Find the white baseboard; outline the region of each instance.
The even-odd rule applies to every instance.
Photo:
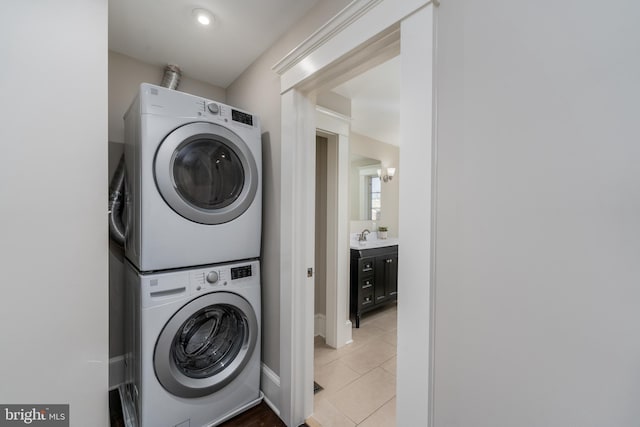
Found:
[[[120,355],[109,359],[109,391],[117,388],[124,383],[125,379],[125,355]]]
[[[314,336],[318,336],[319,335],[323,337],[324,338],[326,338],[326,316],[323,314],[316,314],[314,317]]]
[[[348,319],[345,324],[344,330],[345,344],[348,344],[353,342],[352,335],[352,322]]]
[[[281,394],[280,387],[280,379],[278,375],[273,372],[270,368],[263,363],[261,363],[261,389],[264,395],[264,402],[280,417],[280,398]]]

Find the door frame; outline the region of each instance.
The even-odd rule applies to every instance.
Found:
[[[313,344],[314,284],[308,273],[314,264],[315,196],[315,92],[335,86],[396,55],[402,43],[402,81],[400,170],[403,176],[400,182],[400,222],[406,233],[401,233],[398,305],[398,342],[397,403],[398,425],[409,425],[425,420],[424,403],[428,402],[428,424],[432,426],[433,386],[433,308],[435,291],[433,262],[435,211],[434,195],[436,170],[434,65],[435,49],[436,2],[427,0],[355,0],[273,67],[280,76],[281,92],[281,267],[280,366],[281,401],[280,415],[288,426],[297,426],[313,413]]]
[[[349,224],[348,201],[349,175],[349,140],[350,118],[322,107],[316,105],[316,133],[328,138],[327,165],[327,202],[326,207],[327,229],[326,260],[326,289],[325,298],[326,302],[324,331],[326,344],[334,348],[339,348],[352,341],[351,326],[349,318]]]

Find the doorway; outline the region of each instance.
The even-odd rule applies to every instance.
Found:
[[[403,178],[400,190],[400,222],[413,232],[405,235],[399,257],[404,260],[400,265],[399,277],[398,356],[398,425],[428,424],[429,412],[425,413],[425,402],[430,402],[432,303],[432,205],[434,137],[433,120],[433,40],[434,12],[430,1],[399,2],[390,0],[355,2],[343,12],[353,18],[336,17],[275,66],[281,77],[282,149],[281,246],[281,330],[280,375],[282,395],[281,415],[290,426],[300,423],[313,412],[313,357],[313,278],[307,274],[314,261],[314,246],[315,112],[314,92],[340,77],[357,74],[397,54],[394,50],[402,42],[402,144],[401,159]]]
[[[318,108],[325,110],[332,106],[342,110],[331,114],[347,114],[350,125],[348,131],[349,147],[347,151],[348,173],[340,183],[334,165],[338,160],[335,135],[319,130],[316,135],[315,227],[314,378],[320,389],[314,396],[313,419],[323,425],[350,425],[365,422],[391,426],[395,425],[395,406],[397,315],[396,295],[390,295],[388,300],[382,299],[365,306],[367,310],[359,327],[353,328],[352,340],[336,341],[325,332],[324,326],[327,312],[346,311],[352,323],[356,322],[353,302],[359,298],[351,292],[351,278],[336,284],[327,278],[332,274],[326,262],[338,249],[327,245],[327,219],[337,215],[326,200],[335,198],[335,193],[340,186],[347,187],[348,207],[340,221],[347,223],[347,233],[339,236],[337,240],[348,241],[351,248],[359,249],[361,244],[352,238],[364,229],[369,230],[367,243],[397,251],[398,223],[398,178],[384,181],[378,175],[380,171],[399,166],[399,116],[400,58],[397,56],[317,96]],[[349,289],[350,304],[329,310],[327,292],[329,287]],[[391,238],[383,240],[377,231],[379,226],[386,226]],[[349,253],[343,251],[341,256],[350,260]]]
[[[315,191],[316,216],[315,223],[315,259],[314,306],[314,337],[326,337],[326,311],[327,302],[326,298],[327,280],[327,177],[327,154],[329,141],[328,138],[316,133],[316,168]]]

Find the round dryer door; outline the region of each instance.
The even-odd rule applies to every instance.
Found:
[[[253,309],[245,299],[235,294],[226,292],[216,292],[197,298],[180,309],[164,327],[157,341],[154,354],[154,367],[157,378],[164,388],[172,394],[180,397],[193,398],[205,396],[220,390],[240,374],[253,354],[257,340],[258,329],[257,320]]]
[[[173,210],[185,218],[194,222],[205,224],[219,224],[231,221],[244,213],[252,203],[258,187],[258,175],[256,163],[248,146],[238,135],[223,126],[206,122],[195,122],[177,128],[164,139],[156,154],[154,171],[157,186],[163,198]]]

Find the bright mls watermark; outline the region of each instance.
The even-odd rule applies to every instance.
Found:
[[[12,405],[0,405],[0,427],[30,426],[39,427],[69,427],[69,404],[53,404],[49,405],[41,404],[32,404],[18,405],[14,404]]]

